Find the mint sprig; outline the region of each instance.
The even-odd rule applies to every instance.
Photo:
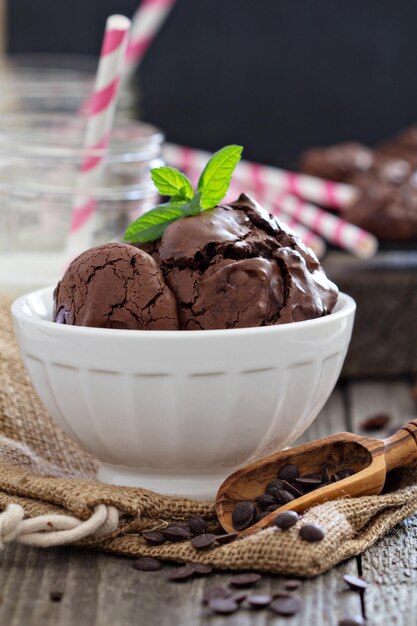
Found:
[[[224,197],[227,192],[234,171],[241,157],[243,147],[236,145],[230,145],[224,147],[212,155],[201,174],[195,192],[189,179],[177,169],[167,166],[151,169],[151,177],[156,187],[161,195],[170,197],[169,202],[161,204],[150,210],[129,225],[124,236],[124,240],[133,243],[145,243],[154,241],[160,238],[168,225],[179,219],[196,215],[217,205]]]

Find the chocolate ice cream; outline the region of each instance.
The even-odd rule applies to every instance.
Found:
[[[177,330],[178,326],[176,302],[173,295],[165,283],[162,275],[154,259],[144,252],[128,244],[110,243],[87,251],[82,254],[73,261],[55,290],[55,321],[59,323],[83,326],[122,329]]]
[[[242,194],[236,201],[169,224],[161,240],[140,246],[152,255],[161,269],[167,284],[176,298],[180,330],[190,330],[251,327],[273,325],[321,317],[331,312],[336,302],[338,293],[337,287],[327,279],[317,259],[287,227],[280,223],[246,195]]]

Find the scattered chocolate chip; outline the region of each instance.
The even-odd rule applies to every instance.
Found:
[[[162,532],[158,531],[146,531],[142,533],[142,537],[146,540],[148,544],[156,546],[163,544],[166,540]]]
[[[195,570],[191,565],[188,565],[177,568],[170,572],[168,579],[174,582],[182,582],[187,580],[193,577]]]
[[[269,494],[265,494],[258,496],[254,499],[258,507],[264,510],[265,509],[269,506],[274,505],[276,502],[274,496]]]
[[[360,423],[360,429],[367,431],[380,430],[387,426],[391,419],[389,415],[380,413],[382,414],[376,414],[365,419]]]
[[[305,540],[309,542],[316,542],[321,541],[324,537],[324,532],[322,528],[318,525],[314,524],[306,524],[300,528],[300,536]]]
[[[62,599],[64,594],[62,593],[64,592],[57,591],[54,591],[50,592],[50,600],[53,602],[61,602]]]
[[[209,608],[214,612],[220,614],[230,614],[236,612],[240,606],[231,598],[222,598],[216,597],[211,600],[208,603]]]
[[[221,535],[216,536],[216,540],[218,544],[222,545],[230,543],[237,539],[238,535],[238,532],[230,532],[232,533],[228,533]]]
[[[207,523],[201,516],[197,515],[193,516],[191,516],[188,521],[188,525],[193,535],[199,535],[205,533],[207,529]]]
[[[217,538],[214,534],[210,533],[201,534],[196,536],[191,540],[191,544],[195,549],[200,550],[206,549],[210,547],[215,543]]]
[[[280,505],[286,504],[293,501],[296,498],[289,491],[283,490],[277,490],[275,497],[277,501]]]
[[[172,542],[176,542],[183,541],[191,539],[191,534],[190,530],[188,526],[177,524],[172,524],[162,531],[162,533],[165,539]]]
[[[338,625],[339,626],[364,626],[366,625],[366,621],[360,616],[353,618],[345,618],[341,620],[339,620]]]
[[[232,523],[235,530],[242,530],[246,528],[252,524],[257,512],[255,507],[252,502],[240,502],[234,509],[232,513]]]
[[[291,482],[293,481],[300,476],[300,473],[298,469],[295,465],[291,464],[285,464],[280,470],[278,474],[278,478]]]
[[[230,590],[226,588],[217,586],[215,587],[211,587],[204,590],[202,599],[203,603],[209,603],[212,599],[217,598],[229,598],[232,594]]]
[[[248,587],[253,585],[257,583],[261,579],[261,575],[256,573],[244,573],[233,576],[229,584],[236,587]]]
[[[259,609],[268,607],[272,601],[272,597],[269,595],[251,595],[247,597],[247,601],[249,605],[253,608]]]
[[[290,596],[288,597],[278,597],[274,599],[270,605],[270,608],[276,613],[283,616],[290,616],[300,612],[302,604],[301,603],[301,599],[296,596]]]
[[[149,572],[160,570],[162,567],[162,563],[158,559],[151,557],[143,557],[136,560],[133,564],[133,568],[140,571]]]
[[[298,589],[301,585],[301,581],[296,579],[290,579],[285,582],[285,588],[288,590],[293,590],[291,591]]]
[[[292,526],[300,519],[299,514],[294,511],[288,510],[290,511],[284,511],[278,514],[273,520],[273,524],[279,528],[284,529],[290,528]]]
[[[193,568],[193,570],[196,575],[203,576],[211,574],[213,571],[213,567],[207,564],[199,563],[190,563],[189,566]]]
[[[351,575],[345,575],[343,580],[347,583],[350,588],[356,591],[361,591],[365,590],[368,586],[368,584],[364,579]]]

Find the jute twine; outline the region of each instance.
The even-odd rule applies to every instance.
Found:
[[[319,523],[325,529],[325,538],[319,543],[309,544],[298,537],[299,523],[284,533],[269,529],[247,538],[203,552],[194,550],[188,542],[149,547],[140,535],[140,531],[161,528],[175,521],[186,521],[190,515],[199,514],[208,520],[213,530],[217,525],[213,503],[157,494],[146,490],[111,486],[94,480],[97,462],[55,426],[43,407],[27,376],[15,341],[10,314],[10,302],[0,297],[0,550],[6,543],[17,542],[43,547],[73,543],[132,556],[154,556],[179,562],[198,562],[210,564],[219,569],[250,570],[305,576],[315,576],[347,558],[360,553],[400,522],[417,511],[417,473],[409,471],[398,472],[392,483],[390,492],[383,495],[340,500],[316,506],[305,514],[302,523],[311,522]]]

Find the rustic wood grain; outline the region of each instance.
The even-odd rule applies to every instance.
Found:
[[[404,522],[381,539],[361,556],[361,568],[363,576],[371,584],[364,594],[365,610],[369,626],[384,626],[388,624],[395,626],[412,626],[417,623],[417,595],[415,591],[417,580],[417,558],[416,554],[417,534],[417,515]],[[364,417],[382,411],[392,415],[394,424],[400,425],[416,413],[415,406],[411,398],[408,385],[404,383],[386,383],[359,383],[350,386],[349,391],[352,425],[356,432],[361,432],[360,423]],[[385,435],[389,427],[379,434]]]
[[[269,624],[285,624],[289,626],[337,626],[339,619],[362,614],[360,597],[356,592],[346,591],[343,574],[358,574],[357,559],[352,559],[316,579],[303,581],[298,593],[303,599],[303,612],[290,619],[280,618],[267,611],[252,611],[247,609],[227,618],[211,615],[200,603],[205,586],[227,585],[231,575],[224,573],[181,584],[167,583],[168,568],[152,573],[143,573],[132,569],[132,559],[68,547],[48,550],[38,550],[20,546],[8,546],[0,557],[0,625],[5,626],[131,626],[135,624],[146,626],[219,626],[226,623],[231,626],[263,626]],[[346,429],[343,393],[338,389],[303,439],[315,438]],[[284,588],[284,578],[276,576],[264,576],[256,589],[260,591],[273,591]]]

